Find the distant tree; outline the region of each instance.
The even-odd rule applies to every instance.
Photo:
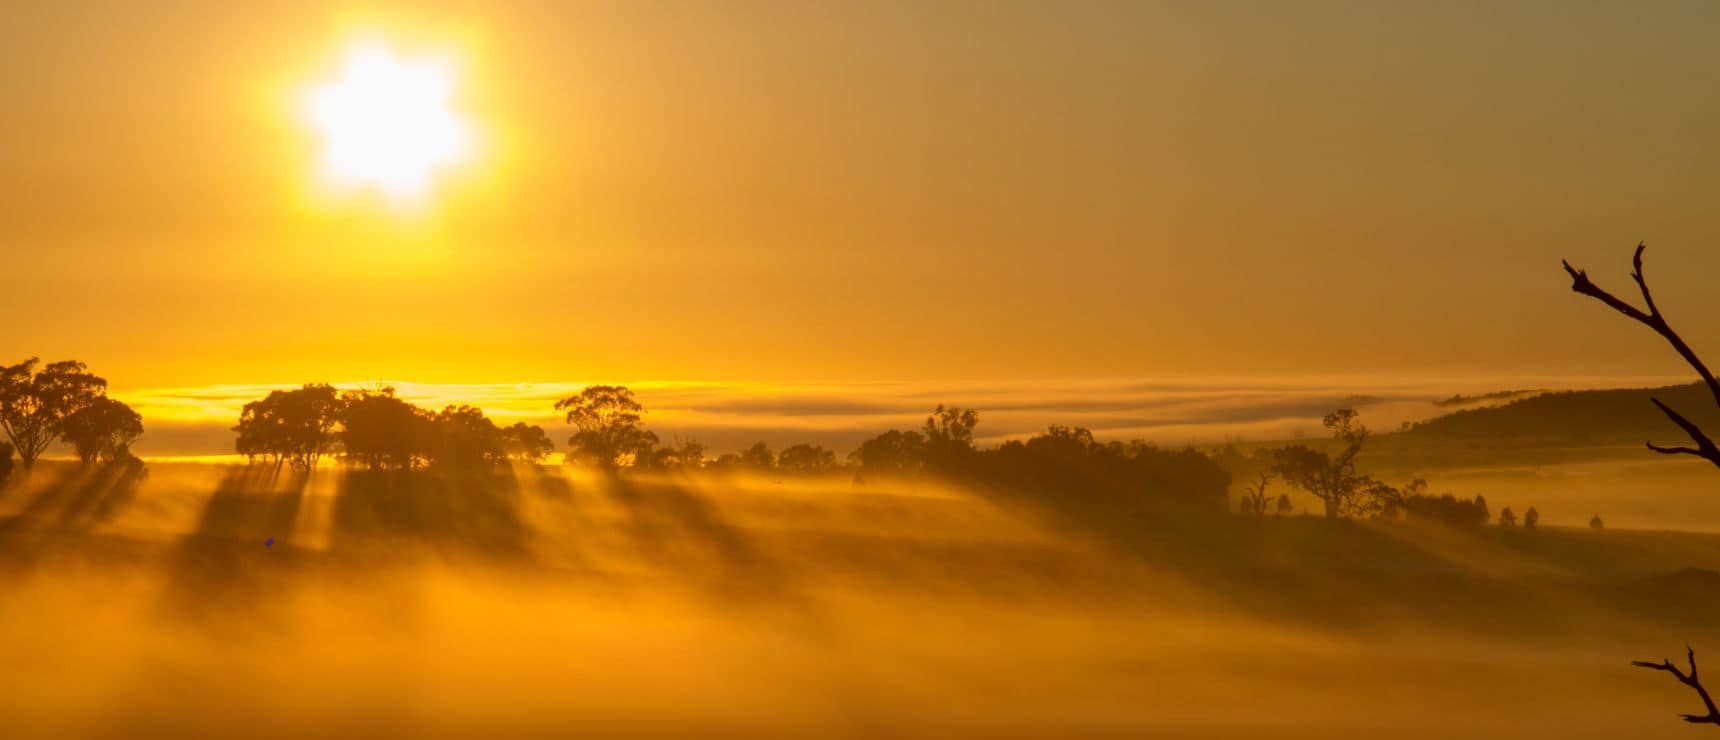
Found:
[[[1360,487],[1362,505],[1356,508],[1357,513],[1365,513],[1377,518],[1396,519],[1403,510],[1405,497],[1401,490],[1382,481],[1363,475]]]
[[[870,474],[905,474],[917,471],[924,462],[925,438],[919,432],[891,430],[861,443],[852,456],[863,472]]]
[[[13,451],[13,446],[8,442],[0,441],[0,484],[4,483],[14,468]]]
[[[580,394],[563,399],[555,404],[555,408],[566,412],[566,421],[578,430],[569,440],[569,461],[586,463],[605,469],[612,469],[631,464],[641,457],[649,455],[658,442],[656,435],[644,429],[641,424],[644,407],[635,400],[631,391],[623,386],[596,385],[585,388]]]
[[[677,465],[682,468],[695,470],[705,466],[705,446],[694,440],[688,439],[681,441],[675,449],[674,457]]]
[[[947,458],[973,451],[973,432],[978,422],[977,410],[948,407],[940,404],[926,420],[922,428],[926,456],[936,458]]]
[[[1533,529],[1537,526],[1539,518],[1538,511],[1532,506],[1523,514],[1523,526],[1527,529]]]
[[[741,456],[735,453],[723,453],[705,466],[708,471],[719,473],[730,473],[740,470],[743,466]]]
[[[1091,431],[1083,427],[1071,427],[1059,425],[1050,425],[1045,433],[1029,438],[1024,444],[1025,450],[1052,457],[1074,458],[1090,454],[1098,445]]]
[[[232,429],[236,433],[235,450],[252,461],[261,456],[271,462],[277,472],[287,462],[296,470],[312,470],[337,441],[335,429],[341,420],[345,402],[332,386],[325,384],[307,384],[298,389],[273,391],[262,399],[248,403],[242,408],[240,422]]]
[[[1708,387],[1716,405],[1720,407],[1720,382],[1693,350],[1672,327],[1661,312],[1652,296],[1643,273],[1643,256],[1646,246],[1639,243],[1634,253],[1632,279],[1637,285],[1646,309],[1640,309],[1617,297],[1593,283],[1584,271],[1573,268],[1567,260],[1562,265],[1572,280],[1572,291],[1591,297],[1625,316],[1646,326],[1664,338],[1688,365],[1693,368]],[[1651,402],[1689,437],[1695,445],[1666,447],[1646,442],[1649,449],[1662,454],[1685,454],[1702,458],[1720,468],[1720,447],[1693,422],[1658,399],[1650,398]]]
[[[507,457],[524,462],[539,463],[554,450],[554,445],[542,428],[538,426],[518,422],[500,430],[502,447]]]
[[[1326,415],[1322,421],[1340,447],[1334,455],[1302,445],[1293,445],[1275,451],[1275,471],[1290,484],[1307,491],[1323,502],[1328,519],[1374,513],[1384,504],[1375,497],[1390,489],[1357,472],[1355,461],[1369,435],[1368,429],[1357,421],[1357,412],[1344,407]]]
[[[1502,527],[1514,527],[1517,523],[1517,518],[1511,508],[1507,506],[1500,511],[1498,518],[1498,524]]]
[[[686,440],[674,446],[662,446],[653,450],[647,455],[635,461],[635,467],[648,470],[695,470],[705,467],[704,446],[696,441]]]
[[[750,446],[739,454],[741,466],[748,469],[757,470],[769,470],[775,467],[775,456],[764,441],[759,441]]]
[[[1276,515],[1281,517],[1288,516],[1292,513],[1293,507],[1292,503],[1287,494],[1280,494],[1277,500],[1276,509]]]
[[[508,458],[503,432],[477,408],[467,405],[449,405],[430,420],[434,427],[430,443],[422,452],[429,463],[448,467],[471,468],[500,464]]]
[[[67,417],[62,425],[61,437],[72,446],[83,464],[87,466],[99,462],[115,462],[132,458],[130,446],[144,432],[141,416],[125,403],[106,397],[100,397]]]
[[[1081,509],[1084,516],[1108,517],[1124,511],[1137,515],[1206,515],[1226,511],[1232,475],[1215,460],[1193,449],[1165,450],[1140,441],[1099,443],[1089,429],[1054,425],[1041,434],[1022,440],[1010,440],[991,451],[979,452],[950,472],[996,490],[1010,491],[1062,509]]]
[[[436,430],[435,418],[426,411],[396,397],[393,387],[376,390],[351,391],[342,394],[341,439],[348,460],[375,469],[410,469],[428,460]]]
[[[1268,506],[1268,499],[1266,493],[1267,485],[1277,476],[1274,472],[1267,470],[1257,473],[1258,480],[1253,486],[1244,486],[1244,493],[1241,504],[1242,513],[1262,516],[1266,514]]]
[[[1598,513],[1591,518],[1589,525],[1592,530],[1603,530],[1605,525]]]
[[[106,394],[106,380],[88,373],[84,363],[73,361],[52,362],[37,370],[38,359],[32,357],[18,364],[0,368],[0,426],[15,449],[25,470],[31,469],[39,456],[60,436],[65,419]]]
[[[836,467],[836,458],[835,453],[820,446],[802,443],[793,445],[782,450],[777,459],[777,467],[784,471],[794,473],[816,473],[829,471]]]
[[[1384,518],[1396,519],[1407,514],[1412,501],[1416,501],[1427,498],[1428,483],[1423,479],[1415,478],[1400,489],[1393,489],[1385,495],[1385,499],[1382,503],[1379,515]]]
[[[1479,496],[1472,500],[1462,500],[1449,493],[1437,496],[1418,493],[1404,497],[1402,506],[1412,519],[1427,520],[1449,525],[1462,526],[1484,526],[1489,520],[1489,513],[1484,499]]]
[[[659,450],[663,455],[665,467],[683,470],[697,470],[705,467],[705,445],[691,439],[681,440],[673,447],[664,447]]]

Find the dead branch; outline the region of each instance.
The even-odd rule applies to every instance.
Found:
[[[1707,713],[1703,715],[1680,714],[1685,722],[1699,724],[1703,723],[1720,725],[1720,709],[1699,680],[1693,648],[1687,647],[1687,659],[1689,663],[1689,673],[1685,673],[1668,658],[1658,663],[1647,661],[1632,661],[1633,666],[1671,673],[1679,682],[1695,690],[1705,705]]]
[[[1587,275],[1586,271],[1575,269],[1567,260],[1561,263],[1573,280],[1572,291],[1591,297],[1624,315],[1652,329],[1664,338],[1675,350],[1701,377],[1711,391],[1717,407],[1720,407],[1720,382],[1689,346],[1670,325],[1657,307],[1643,273],[1643,255],[1646,245],[1639,243],[1633,256],[1633,271],[1631,277],[1637,285],[1647,310],[1639,309],[1595,284]],[[1670,447],[1647,443],[1649,449],[1662,454],[1687,454],[1703,458],[1720,468],[1720,447],[1691,421],[1656,398],[1650,400],[1696,443],[1696,447],[1676,446]]]

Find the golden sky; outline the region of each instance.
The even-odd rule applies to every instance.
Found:
[[[0,344],[8,357],[83,358],[121,389],[391,378],[433,383],[676,381],[748,383],[1067,379],[1312,374],[1573,376],[1682,373],[1676,358],[1644,331],[1569,293],[1557,260],[1568,256],[1623,289],[1630,246],[1645,239],[1661,304],[1699,346],[1720,347],[1713,275],[1720,274],[1720,6],[1703,3],[907,3],[101,2],[17,0],[0,5]],[[473,130],[472,152],[412,204],[326,187],[317,173],[320,143],[301,113],[306,89],[338,75],[345,51],[363,39],[450,63],[454,106]]]

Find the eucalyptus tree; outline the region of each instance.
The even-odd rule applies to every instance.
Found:
[[[16,450],[21,464],[27,470],[33,467],[40,455],[59,439],[67,419],[106,395],[107,380],[89,373],[84,363],[75,361],[61,361],[40,365],[39,359],[33,357],[15,365],[0,368],[0,428]]]
[[[141,415],[126,404],[111,398],[101,397],[67,417],[62,426],[61,437],[72,446],[83,464],[87,466],[100,462],[115,462],[131,458],[130,446],[144,431]]]
[[[658,441],[655,434],[643,428],[642,419],[645,409],[625,386],[595,385],[584,389],[578,394],[558,401],[554,408],[565,413],[566,422],[577,430],[568,440],[568,462],[581,462],[611,470],[634,462],[650,454]]]

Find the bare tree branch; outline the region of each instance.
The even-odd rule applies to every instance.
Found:
[[[1697,448],[1681,447],[1661,447],[1648,442],[1649,449],[1664,454],[1688,454],[1701,457],[1720,467],[1720,448],[1698,426],[1682,415],[1657,399],[1651,397],[1652,402],[1690,437],[1697,444]]]
[[[1632,279],[1638,286],[1647,310],[1640,309],[1621,299],[1595,284],[1584,271],[1572,267],[1567,260],[1561,264],[1573,280],[1572,288],[1574,292],[1594,298],[1614,310],[1652,329],[1664,338],[1675,350],[1701,377],[1712,393],[1717,407],[1720,407],[1720,382],[1689,346],[1668,323],[1655,302],[1643,272],[1643,254],[1647,245],[1639,243],[1634,253]],[[1651,400],[1696,443],[1696,447],[1666,447],[1648,443],[1649,449],[1662,454],[1687,454],[1703,458],[1720,468],[1720,448],[1692,422],[1657,399]]]
[[[1693,448],[1680,446],[1668,447],[1657,445],[1651,442],[1647,442],[1646,445],[1649,449],[1657,453],[1670,455],[1679,454],[1684,454],[1696,456],[1701,456],[1702,454],[1700,450]]]
[[[1671,673],[1679,682],[1695,690],[1703,702],[1707,711],[1705,715],[1680,714],[1687,723],[1720,725],[1720,708],[1700,682],[1693,649],[1687,646],[1687,659],[1689,663],[1689,674],[1684,673],[1669,658],[1657,663],[1649,661],[1632,661],[1633,666]]]

